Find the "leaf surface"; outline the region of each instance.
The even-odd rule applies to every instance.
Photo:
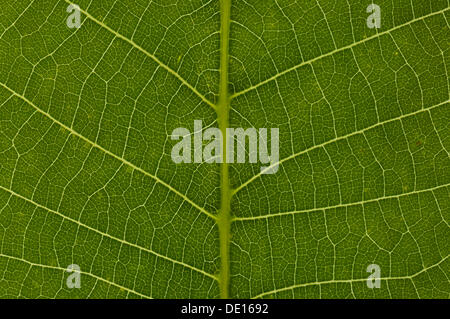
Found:
[[[0,298],[449,298],[450,138],[449,78],[450,58],[450,8],[448,0],[377,1],[383,12],[381,29],[368,29],[366,8],[373,1],[211,0],[170,1],[124,0],[79,0],[82,27],[71,29],[66,26],[68,0],[21,0],[0,7]],[[180,127],[194,131],[194,120],[202,120],[203,128],[280,128],[280,166],[276,174],[261,174],[261,164],[173,163],[171,131]],[[367,267],[373,263],[381,267],[381,288],[367,288]],[[69,289],[66,284],[69,264],[80,265],[81,289]]]

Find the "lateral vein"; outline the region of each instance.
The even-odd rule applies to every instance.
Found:
[[[319,285],[327,284],[340,283],[352,283],[363,282],[367,281],[367,278],[359,278],[361,279],[338,280],[334,280],[318,282],[313,282],[294,285],[262,293],[258,295],[251,298],[252,299],[257,299],[269,295],[276,293],[303,287]],[[446,261],[449,256],[448,254],[447,256],[437,263],[428,267],[424,268],[416,273],[408,276],[390,277],[385,277],[379,279],[381,280],[387,281],[390,280],[397,280],[412,279],[429,270],[435,267],[437,267],[442,263]]]
[[[72,134],[78,137],[91,145],[96,148],[104,152],[108,155],[116,159],[138,171],[149,177],[153,179],[157,182],[161,184],[179,196],[184,200],[200,211],[214,220],[218,218],[194,202],[185,195],[168,184],[156,176],[149,173],[143,169],[137,166],[121,157],[102,147],[89,139],[85,137],[80,134],[56,119],[49,114],[38,107],[31,101],[24,96],[16,92],[4,84],[0,82],[0,86],[1,86],[10,92],[10,93],[26,102],[40,113],[44,115],[60,126],[68,131]]]
[[[126,245],[145,251],[158,257],[200,273],[215,280],[218,278],[213,275],[195,267],[180,261],[171,258],[163,255],[152,250],[113,236],[80,222],[61,213],[57,211],[44,206],[26,197],[0,185],[0,189],[8,193],[34,205],[35,206],[45,210],[61,217],[64,219],[76,224],[100,235],[111,239],[119,242]]]
[[[114,286],[118,288],[126,291],[140,296],[141,297],[148,299],[154,299],[149,296],[145,295],[126,287],[120,285],[93,274],[88,272],[79,271],[80,274],[83,274],[91,277],[95,279],[106,283]],[[68,269],[62,267],[40,264],[31,262],[22,258],[17,257],[3,254],[4,253],[0,253],[0,257],[6,258],[19,261],[27,264],[31,266],[32,267],[38,267],[63,271],[65,271]]]
[[[287,161],[309,152],[315,149],[323,147],[335,142],[346,139],[353,136],[364,133],[369,130],[379,126],[405,118],[416,115],[423,112],[426,112],[450,102],[450,100],[446,100],[438,104],[431,106],[406,114],[383,121],[372,125],[360,130],[341,136],[313,146],[280,160],[276,163],[272,164],[266,168],[243,183],[232,191],[232,196],[233,196],[252,182],[258,178],[263,175],[264,172],[270,169],[275,166],[279,165]]]
[[[134,42],[111,28],[91,15],[91,14],[84,10],[85,9],[80,8],[80,12],[84,14],[87,17],[94,22],[107,30],[116,36],[116,37],[121,39],[128,43],[138,50],[146,55],[156,62],[156,63],[178,79],[179,81],[191,90],[200,98],[212,108],[215,110],[216,108],[215,104],[209,100],[194,87],[190,84],[180,75],[174,70],[160,60],[154,55],[149,52]],[[68,0],[64,0],[66,3],[74,5],[74,3]]]
[[[326,207],[321,207],[309,209],[294,211],[283,212],[271,214],[267,214],[258,216],[244,217],[234,217],[231,221],[251,221],[289,215],[292,215],[315,212],[324,211],[331,209],[349,207],[358,205],[362,205],[379,201],[393,199],[398,199],[402,197],[434,191],[443,188],[450,186],[450,183],[446,183],[448,184],[441,185],[431,188],[418,191],[409,192],[396,195],[391,195],[383,197],[368,200],[335,205]]]
[[[445,13],[450,8],[445,8],[445,9],[431,13],[415,19],[411,20],[406,23],[397,26],[385,31],[377,33],[375,35],[368,37],[364,39],[329,52],[309,60],[300,63],[274,75],[269,78],[249,87],[231,95],[230,99],[233,99],[237,97],[255,89],[284,75],[301,67],[312,63],[326,57],[331,56],[337,53],[354,47],[358,45],[369,41],[379,37],[383,35],[388,34],[396,30],[414,23],[439,14]]]

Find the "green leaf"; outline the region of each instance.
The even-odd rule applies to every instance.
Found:
[[[369,1],[306,0],[221,0],[159,1],[137,0],[79,0],[81,27],[72,29],[67,26],[69,0],[22,0],[1,4],[0,14],[0,298],[446,298],[450,297],[450,225],[450,106],[449,102],[450,34],[450,6],[448,0],[380,0],[381,29],[367,27]],[[234,128],[280,128],[280,169],[274,174],[262,174],[260,164],[194,163],[174,164],[170,155],[174,143],[170,133],[179,126],[193,132],[194,120],[202,120],[203,127]],[[368,288],[368,266],[374,264],[380,267],[380,288]],[[66,285],[73,273],[66,271],[72,264],[79,265],[80,289]]]

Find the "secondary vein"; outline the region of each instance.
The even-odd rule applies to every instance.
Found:
[[[201,269],[195,267],[189,264],[183,262],[161,254],[153,250],[111,235],[81,222],[75,219],[71,218],[64,214],[55,210],[49,208],[36,202],[31,199],[20,194],[12,190],[7,188],[0,185],[0,190],[7,192],[11,195],[21,199],[35,206],[58,216],[68,221],[100,235],[100,236],[105,237],[118,242],[125,245],[144,251],[162,259],[163,259],[197,272],[206,276],[214,280],[218,280],[214,275],[207,272]]]
[[[101,281],[105,283],[116,287],[120,289],[147,299],[153,299],[153,298],[144,294],[138,292],[134,290],[118,284],[114,282],[108,280],[104,278],[91,273],[87,272],[80,271],[79,273],[93,278],[96,280]],[[62,267],[42,264],[35,263],[24,259],[25,258],[14,257],[16,256],[6,255],[0,252],[0,258],[6,258],[11,260],[15,260],[29,265],[31,267],[40,267],[40,268],[56,270],[66,272],[68,269]]]
[[[187,87],[199,97],[204,102],[214,109],[217,107],[193,86],[189,83],[179,74],[174,70],[160,60],[154,55],[149,52],[131,40],[114,30],[110,27],[97,19],[89,13],[81,8],[80,7],[80,12],[84,14],[89,19],[110,32],[116,37],[121,39],[128,43],[138,50],[146,55],[156,62],[156,63],[178,79],[181,83]],[[68,0],[63,0],[69,4],[75,4]]]
[[[156,176],[137,166],[118,155],[106,149],[89,139],[85,137],[71,128],[59,121],[48,113],[44,111],[23,95],[18,93],[3,83],[0,82],[0,87],[2,87],[8,91],[13,95],[23,100],[37,111],[51,120],[58,125],[89,144],[105,153],[110,156],[120,161],[126,165],[143,174],[153,179],[157,182],[161,184],[180,197],[185,201],[207,216],[216,221],[216,216],[209,212],[204,208],[200,206],[190,199],[187,196],[176,189]]]
[[[306,61],[304,61],[287,69],[276,74],[270,77],[239,92],[234,93],[230,98],[233,99],[248,92],[253,90],[278,78],[303,66],[311,64],[314,62],[333,55],[339,52],[347,50],[359,45],[377,38],[384,35],[389,34],[394,31],[419,21],[422,21],[430,17],[440,14],[444,14],[449,9],[448,7],[442,10],[430,13],[419,18],[414,19],[407,22],[403,24],[398,25],[388,30],[374,34],[361,40],[345,46],[341,47],[319,56]]]

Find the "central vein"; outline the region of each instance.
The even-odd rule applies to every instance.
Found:
[[[226,130],[229,125],[229,114],[230,102],[228,88],[228,71],[229,49],[229,36],[230,22],[231,0],[220,0],[220,14],[221,18],[220,41],[220,80],[219,95],[217,107],[218,120],[219,128],[222,133],[222,154],[223,154],[220,172],[221,204],[217,222],[219,231],[220,243],[220,253],[221,265],[219,278],[220,292],[221,298],[229,298],[230,274],[230,251],[229,253],[230,241],[231,217],[230,208],[231,192],[229,182],[229,169],[227,161]]]

